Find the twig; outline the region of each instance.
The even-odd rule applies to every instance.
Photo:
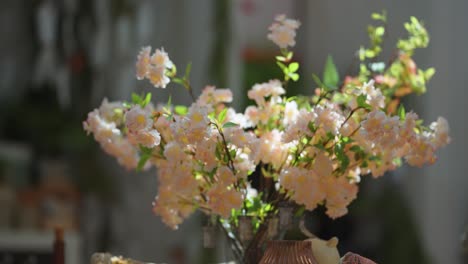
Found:
[[[241,262],[242,260],[242,248],[240,245],[239,241],[235,238],[231,237],[225,227],[218,221],[217,223],[225,235],[228,240],[230,240],[231,247],[234,253],[237,260]]]

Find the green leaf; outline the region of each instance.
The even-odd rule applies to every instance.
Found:
[[[308,126],[309,130],[313,133],[315,133],[317,129],[315,123],[311,121],[309,121]]]
[[[321,150],[326,151],[326,149],[322,142],[314,144],[314,148],[315,147]]]
[[[343,145],[339,144],[336,144],[334,149],[335,155],[340,163],[340,171],[343,172],[346,170],[349,165],[350,161],[347,155],[345,154]]]
[[[146,95],[144,100],[141,103],[141,107],[144,107],[148,105],[151,101],[152,95],[151,93],[147,93],[147,95]]]
[[[240,125],[232,122],[228,122],[224,124],[223,127],[224,128],[234,127],[238,127]]]
[[[382,36],[385,34],[385,28],[383,27],[378,27],[375,29],[375,33],[376,35],[381,37]]]
[[[145,155],[151,155],[153,150],[153,148],[145,147],[141,145],[138,147],[140,148],[140,152],[144,154]]]
[[[219,123],[223,123],[225,119],[227,114],[228,108],[226,108],[222,110],[219,114],[217,119]]]
[[[327,58],[324,69],[323,76],[323,83],[329,90],[333,90],[337,88],[339,81],[339,74],[331,56],[329,55]]]
[[[433,68],[429,68],[424,72],[424,76],[426,80],[430,80],[433,76],[435,73],[435,69]]]
[[[393,165],[394,163],[397,167],[401,167],[402,165],[402,159],[400,158],[396,158],[391,161],[393,161]]]
[[[131,94],[132,102],[135,104],[140,104],[142,101],[141,95],[140,97],[138,94],[134,93]]]
[[[275,57],[277,61],[285,62],[286,60],[286,58],[282,56],[277,56]]]
[[[368,162],[365,160],[364,160],[361,165],[362,168],[367,168],[368,166]]]
[[[371,107],[370,105],[366,103],[367,97],[365,94],[360,94],[362,95],[359,95],[356,99],[358,106],[359,107],[366,109],[370,109]]]
[[[167,76],[171,78],[171,79],[175,77],[177,73],[177,69],[174,63],[172,66],[172,67],[168,73],[167,71]]]
[[[217,145],[216,149],[215,150],[215,155],[218,160],[221,160],[221,152],[220,147],[221,149],[220,145]]]
[[[316,74],[312,74],[312,77],[317,86],[321,88],[324,88],[325,86],[318,76]]]
[[[235,159],[237,152],[235,149],[233,149],[229,151],[229,154],[231,159]]]
[[[360,61],[364,61],[366,57],[365,54],[366,49],[365,48],[361,46],[358,52],[358,54]]]
[[[188,113],[188,108],[186,106],[180,105],[176,105],[174,109],[175,113],[179,115],[184,116]]]
[[[357,152],[361,152],[362,151],[362,147],[358,146],[359,145],[355,145],[351,147],[350,146],[350,151]]]
[[[400,104],[400,105],[397,112],[400,119],[401,120],[405,120],[406,116],[406,112],[404,107],[403,104]]]
[[[382,13],[372,13],[371,18],[374,20],[379,20],[385,23],[387,20],[387,15],[386,10],[383,10]]]
[[[288,69],[284,63],[278,62],[277,63],[277,64],[281,69],[284,73],[285,70],[289,70]]]
[[[382,18],[381,15],[382,14],[376,13],[372,13],[371,16],[372,19],[376,20],[380,20]]]
[[[216,121],[215,116],[215,112],[210,112],[208,115],[208,117],[211,122],[215,122]]]
[[[192,64],[193,63],[189,62],[186,67],[184,78],[184,79],[188,80],[186,79],[189,79],[190,74],[192,66]]]
[[[298,75],[300,74],[294,73],[290,73],[289,76],[293,81],[298,81],[300,76]]]
[[[185,81],[179,78],[173,78],[172,81],[183,86],[185,86]]]
[[[169,96],[167,104],[167,107],[166,105],[167,109],[170,109],[172,105],[171,103],[172,99],[170,94]]]
[[[341,141],[343,144],[347,144],[353,142],[353,140],[349,137],[341,137]]]
[[[151,155],[146,154],[142,154],[140,157],[140,159],[137,165],[136,171],[141,171],[151,156]]]
[[[302,216],[304,214],[305,210],[305,206],[303,205],[297,209],[295,213],[295,216],[298,217]]]
[[[370,58],[374,58],[376,56],[376,52],[372,50],[365,50],[365,57]]]
[[[291,62],[293,63],[290,63],[288,67],[289,71],[289,72],[293,73],[297,71],[299,68],[299,63],[295,62]]]

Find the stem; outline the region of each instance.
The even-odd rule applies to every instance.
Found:
[[[192,100],[192,102],[195,102],[196,101],[195,97],[193,93],[193,90],[189,82],[187,80],[186,89],[187,89]]]
[[[350,113],[343,123],[341,124],[340,128],[342,128],[357,110],[362,109],[362,107],[357,107],[353,109],[352,109]]]
[[[239,262],[242,262],[242,257],[243,255],[242,248],[240,245],[240,243],[237,238],[234,237],[234,238],[230,236],[228,231],[218,220],[218,225],[223,232],[227,239],[230,241],[231,247],[236,258]]]
[[[326,98],[326,96],[330,93],[327,91],[326,90],[323,94],[323,96],[321,93],[318,100],[315,105],[319,105],[319,104],[322,100]]]
[[[225,138],[224,134],[220,128],[216,123],[211,122],[216,128],[220,134],[221,136],[224,148],[225,151],[228,158],[228,167],[229,167],[235,176],[236,173],[236,169],[235,171],[234,163],[230,154],[228,147],[227,142]]]
[[[361,125],[360,125],[353,131],[352,132],[350,135],[347,136],[349,137],[353,136],[358,130],[359,132],[359,130],[361,127]]]
[[[244,263],[248,264],[257,263],[258,263],[258,251],[261,245],[264,241],[265,234],[267,230],[267,224],[263,223],[259,228],[257,232],[252,240],[244,252]],[[254,258],[253,261],[255,262],[251,262],[252,258]]]

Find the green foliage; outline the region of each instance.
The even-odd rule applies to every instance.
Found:
[[[356,99],[358,107],[361,108],[370,110],[371,108],[371,106],[366,102],[367,98],[368,97],[364,94],[360,94],[362,95],[359,95]]]
[[[184,116],[188,113],[188,107],[187,107],[183,105],[176,105],[174,108],[174,112],[179,115]]]
[[[140,158],[136,169],[137,171],[141,171],[144,167],[146,163],[152,156],[153,149],[142,146],[140,146]]]
[[[171,111],[172,105],[172,100],[171,96],[169,96],[168,101],[166,105],[166,106],[163,107],[163,115],[165,116],[167,120],[172,120],[173,116],[172,109]]]
[[[344,146],[345,144],[339,142],[335,145],[334,150],[335,155],[339,163],[339,167],[338,170],[341,174],[342,173],[348,168],[350,161],[344,150]]]
[[[416,17],[411,17],[409,22],[405,23],[404,26],[410,36],[406,39],[400,39],[397,44],[397,48],[403,51],[408,54],[412,55],[416,48],[426,48],[429,43],[429,36],[426,29],[420,21]]]
[[[406,112],[404,107],[403,104],[400,104],[399,108],[398,109],[397,113],[400,119],[401,121],[402,119],[402,121],[406,119]]]
[[[368,25],[367,31],[370,42],[370,47],[366,48],[362,47],[359,50],[358,54],[361,61],[365,61],[367,59],[371,59],[375,58],[381,54],[382,50],[382,45],[386,30],[386,25],[387,19],[386,10],[381,13],[373,13],[371,16],[373,20],[383,23],[383,25],[376,26],[372,25]]]
[[[151,93],[147,93],[146,96],[141,96],[135,93],[132,93],[131,97],[132,99],[132,103],[138,105],[139,105],[143,108],[147,106],[151,101],[152,94]]]
[[[296,210],[295,215],[297,217],[301,217],[303,215],[306,210],[305,206],[303,205],[301,206]]]
[[[370,70],[368,69],[364,63],[361,63],[360,66],[359,70],[359,74],[358,77],[360,82],[364,82],[363,83],[368,81],[371,74]]]
[[[283,56],[276,56],[277,64],[282,71],[284,75],[284,79],[285,81],[289,81],[290,79],[294,81],[298,81],[300,76],[297,72],[299,68],[299,63],[297,62],[290,62],[292,58],[293,54],[293,53],[289,51],[290,52],[283,52]]]
[[[289,64],[288,68],[289,72],[296,72],[299,68],[299,63],[295,62],[291,62],[293,63]]]
[[[173,78],[171,79],[173,82],[178,84],[182,86],[186,89],[190,91],[191,87],[190,86],[190,76],[192,65],[192,64],[193,63],[189,62],[186,67],[184,76],[180,77],[176,77],[176,73],[174,71],[174,74],[169,77]],[[175,66],[174,67],[175,69]]]
[[[325,88],[326,87],[320,79],[316,74],[312,74],[312,77],[317,86],[321,88]]]
[[[338,71],[335,65],[331,56],[329,55],[326,60],[325,66],[324,67],[323,78],[323,82],[324,88],[328,91],[334,90],[338,88],[339,82],[340,80]]]
[[[372,19],[378,21],[382,21],[384,23],[388,22],[387,21],[387,15],[386,10],[383,10],[382,13],[372,13],[371,16]]]
[[[228,108],[224,108],[218,115],[217,120],[221,125],[225,120],[227,115]]]
[[[291,51],[287,52],[282,54],[284,55],[280,56],[277,56],[275,57],[277,61],[284,62],[290,61],[292,59],[293,53],[294,52]]]
[[[436,72],[434,68],[431,67],[431,68],[426,69],[426,71],[424,73],[425,80],[428,81],[432,78],[435,73]]]
[[[187,80],[189,79],[192,67],[192,62],[189,62],[186,67],[185,72],[184,79]]]
[[[223,128],[236,127],[240,126],[239,125],[235,123],[231,122],[225,122],[227,123],[223,124]]]

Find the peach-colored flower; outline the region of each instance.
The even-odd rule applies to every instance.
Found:
[[[225,186],[228,186],[236,181],[236,178],[232,171],[228,167],[224,166],[222,166],[218,168],[217,174],[220,185],[221,184]]]
[[[300,204],[304,204],[307,210],[311,210],[315,209],[318,204],[322,202],[325,198],[325,196],[319,176],[313,171],[302,168],[296,167],[289,167],[284,169],[283,169],[280,175],[279,181],[282,186],[291,193],[291,198],[295,201]]]
[[[206,86],[197,100],[197,104],[203,106],[208,104],[215,105],[221,103],[228,103],[232,102],[232,91],[229,89],[217,89],[213,86]]]
[[[294,122],[297,120],[299,113],[298,107],[296,102],[294,101],[290,101],[285,104],[284,113],[283,123],[285,126]]]
[[[449,136],[449,127],[448,123],[446,119],[442,117],[439,117],[436,122],[431,123],[430,127],[434,132],[434,136],[432,141],[437,148],[440,147],[447,145],[450,141],[451,140]]]
[[[321,179],[326,196],[326,200],[327,214],[332,218],[336,218],[341,216],[347,213],[346,207],[357,197],[358,188],[356,184],[350,183],[349,180],[344,177],[339,177],[330,176],[326,177],[322,177]]]
[[[276,20],[269,28],[270,32],[267,37],[271,40],[277,45],[281,48],[287,48],[288,46],[292,47],[295,46],[295,42],[296,30],[301,24],[296,20],[288,19],[283,15],[276,16]]]
[[[148,72],[147,76],[150,81],[153,85],[154,86],[158,88],[166,88],[167,85],[170,81],[171,80],[167,77],[165,72],[166,70],[164,67],[160,66],[150,66]]]
[[[169,69],[173,67],[173,64],[168,55],[167,52],[164,51],[164,48],[160,48],[162,49],[156,49],[154,54],[152,55],[150,60],[151,64],[155,65],[156,67],[169,68]]]
[[[136,67],[136,75],[138,80],[141,80],[145,78],[148,72],[150,64],[150,59],[151,47],[147,46],[142,48],[137,58]]]
[[[265,83],[255,84],[252,88],[252,89],[248,91],[248,95],[249,99],[255,100],[256,104],[262,107],[265,103],[265,97],[271,97],[271,99],[276,100],[280,97],[279,96],[284,94],[285,92],[284,88],[282,86],[281,82],[278,80],[270,80],[269,82]]]
[[[324,152],[320,152],[316,155],[315,160],[313,166],[313,170],[321,177],[327,177],[332,175],[333,169],[333,164],[329,157],[326,156]]]
[[[129,133],[128,136],[129,140],[136,146],[141,145],[148,148],[153,148],[159,145],[161,139],[160,135],[158,131],[154,129],[150,130],[140,130],[134,133]]]
[[[125,117],[126,126],[130,132],[136,132],[140,130],[143,130],[151,128],[153,124],[153,120],[151,117],[151,113],[149,108],[141,108],[141,106],[137,105],[136,105],[126,112]]]
[[[242,207],[243,202],[243,198],[241,193],[233,189],[228,189],[224,186],[220,185],[216,185],[211,187],[207,194],[208,200],[207,204],[209,208],[213,211],[213,213],[217,214],[224,218],[228,218],[231,214],[231,209],[238,209]]]

